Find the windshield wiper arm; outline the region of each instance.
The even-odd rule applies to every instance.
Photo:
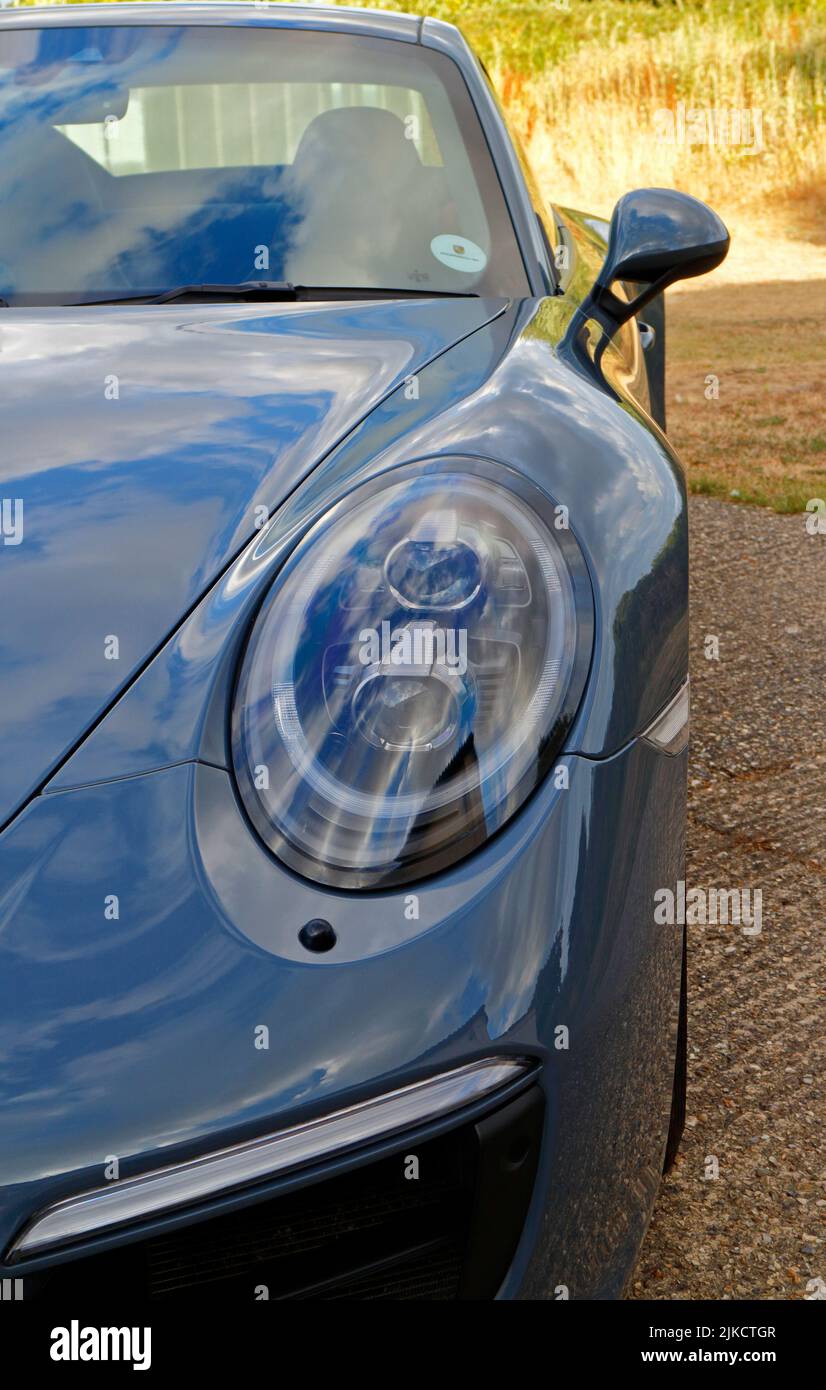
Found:
[[[438,290],[421,288],[392,288],[296,285],[285,281],[252,280],[230,284],[196,283],[177,286],[158,294],[137,291],[116,296],[75,301],[65,307],[77,307],[113,305],[132,303],[162,304],[191,299],[196,302],[223,300],[227,302],[289,302],[298,300],[416,298],[458,298],[479,297],[475,292]]]
[[[232,284],[215,284],[211,283],[182,285],[171,289],[149,299],[149,303],[168,303],[191,297],[197,299],[225,298],[229,301],[255,302],[257,300],[265,301],[292,300],[297,297],[296,286],[286,281],[261,281],[245,281]]]
[[[113,305],[132,303],[156,304],[173,302],[188,298],[199,300],[224,299],[230,302],[261,300],[293,300],[296,296],[296,288],[288,282],[247,281],[236,283],[221,284],[215,283],[195,283],[176,286],[159,294],[145,291],[127,292],[123,294],[74,301],[67,303],[65,307],[77,307]]]

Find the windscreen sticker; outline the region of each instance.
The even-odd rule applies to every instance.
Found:
[[[432,239],[430,246],[433,256],[442,264],[451,269],[466,273],[480,273],[487,265],[487,256],[480,246],[466,238],[451,234],[441,234]]]

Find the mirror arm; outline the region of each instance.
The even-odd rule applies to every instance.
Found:
[[[623,301],[611,290],[610,285],[597,279],[592,289],[582,302],[581,311],[586,317],[595,319],[609,336],[619,327],[635,315],[673,281],[674,275],[666,272],[656,280],[650,283],[631,301]]]

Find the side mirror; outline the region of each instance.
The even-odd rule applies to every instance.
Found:
[[[611,219],[607,255],[594,286],[582,308],[590,316],[597,318],[609,332],[629,319],[644,305],[675,281],[704,274],[716,268],[726,257],[731,239],[721,219],[706,204],[687,194],[667,189],[639,189],[623,196],[616,205]],[[628,303],[613,293],[611,287],[618,279],[644,285],[637,297]]]

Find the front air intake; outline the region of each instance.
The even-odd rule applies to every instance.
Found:
[[[119,1298],[168,1301],[186,1298],[250,1301],[265,1299],[445,1300],[494,1297],[506,1274],[521,1234],[534,1183],[540,1146],[544,1104],[541,1091],[535,1086],[481,1118],[424,1141],[400,1136],[393,1149],[332,1176],[309,1177],[304,1186],[216,1216],[30,1274],[26,1278],[26,1297],[63,1302],[113,1288]]]

